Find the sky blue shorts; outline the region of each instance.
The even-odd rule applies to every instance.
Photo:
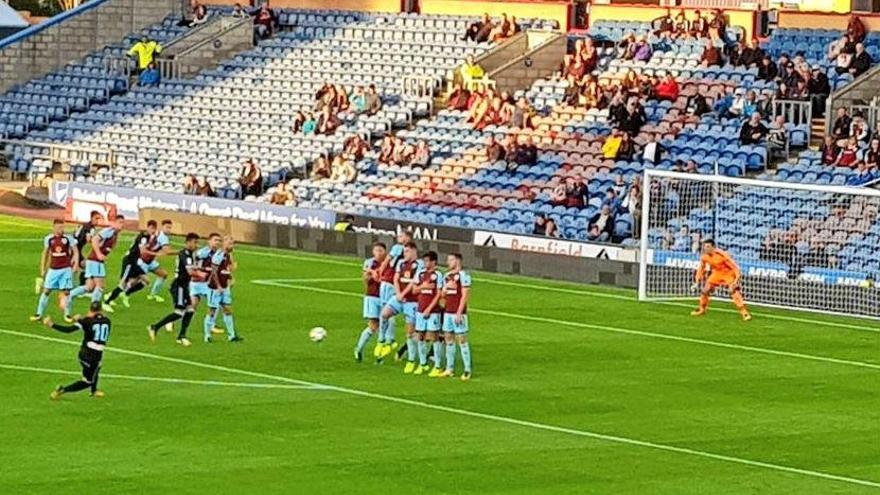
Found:
[[[85,278],[106,278],[106,271],[104,262],[100,261],[90,260],[86,260],[85,265]]]
[[[416,311],[415,330],[419,332],[439,332],[441,328],[441,313],[432,313],[426,318],[421,314],[423,313]]]
[[[207,282],[190,282],[190,295],[194,297],[199,297],[206,300],[209,299],[211,290],[209,288]]]
[[[222,306],[232,306],[232,298],[231,289],[227,288],[225,289],[216,289],[210,290],[208,301],[208,307],[212,309],[216,309]]]
[[[48,270],[44,279],[43,286],[44,289],[53,290],[69,290],[73,288],[73,271],[71,267],[67,267],[68,268],[52,269]]]
[[[403,314],[405,319],[406,323],[414,325],[415,323],[417,303],[415,302],[402,302],[397,299],[397,297],[392,297],[392,299],[386,303],[385,307],[390,308],[393,312],[394,315]]]
[[[390,283],[386,282],[381,282],[380,285],[379,298],[382,305],[386,304],[390,301],[396,298],[396,291],[394,285]]]
[[[143,259],[138,259],[137,262],[138,267],[146,274],[153,272],[160,267],[160,263],[155,259],[148,263],[142,260]]]
[[[363,319],[374,319],[378,320],[380,316],[381,307],[380,298],[375,296],[364,296],[363,303]]]
[[[455,324],[455,314],[445,313],[443,320],[443,332],[450,332],[456,334],[467,334],[469,329],[468,324],[468,315],[463,313],[461,324]]]

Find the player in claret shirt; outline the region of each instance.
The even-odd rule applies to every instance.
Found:
[[[434,368],[430,372],[429,377],[438,377],[442,375],[442,344],[440,339],[441,323],[443,309],[440,303],[442,292],[444,277],[437,269],[438,254],[433,251],[428,251],[423,258],[423,267],[416,275],[411,283],[413,292],[417,293],[417,301],[415,330],[417,334],[417,342],[419,365],[412,374],[420,375],[428,371],[428,343],[433,346]]]
[[[62,300],[62,306],[66,307],[69,303],[69,295],[73,285],[73,271],[79,269],[79,252],[77,248],[77,241],[71,236],[64,233],[64,220],[56,219],[53,223],[53,232],[45,237],[43,253],[41,259],[40,272],[43,283],[42,289],[35,314],[31,317],[31,321],[41,321],[49,301],[49,296],[53,290],[61,292],[64,296]]]
[[[397,236],[397,243],[388,250],[388,255],[384,260],[378,271],[380,275],[380,307],[383,307],[396,297],[396,293],[394,284],[395,270],[397,264],[403,255],[405,245],[413,240],[410,231],[403,230]],[[397,347],[395,340],[395,317],[383,318],[380,312],[378,342],[374,354],[379,363]]]
[[[212,342],[211,334],[215,324],[217,311],[222,308],[224,325],[227,333],[228,342],[240,342],[245,339],[235,332],[234,319],[232,311],[232,295],[231,288],[233,280],[232,273],[238,267],[233,258],[234,239],[229,234],[223,237],[221,248],[216,251],[211,259],[211,273],[208,282],[210,293],[208,301],[208,311],[204,320],[204,340],[207,344]]]
[[[471,379],[471,356],[467,337],[469,329],[468,323],[467,306],[470,295],[471,279],[469,274],[462,269],[462,256],[458,252],[448,255],[447,262],[448,270],[445,277],[443,291],[445,298],[445,311],[443,319],[443,329],[445,333],[446,347],[446,371],[440,376],[453,378],[456,358],[456,339],[460,348],[465,372],[460,377],[464,381]]]
[[[382,306],[380,300],[380,270],[386,262],[387,254],[387,249],[384,243],[376,242],[372,248],[372,257],[365,260],[363,264],[363,275],[365,294],[363,300],[363,317],[367,322],[367,326],[360,335],[354,351],[355,359],[360,363],[363,359],[363,351],[373,334],[379,332],[379,320]],[[380,347],[382,343],[377,343],[376,348]]]
[[[407,354],[407,362],[404,371],[407,375],[415,370],[418,344],[415,332],[415,318],[417,302],[417,295],[412,289],[411,283],[415,277],[416,273],[421,270],[423,266],[422,262],[418,257],[418,250],[416,245],[411,241],[405,244],[402,258],[397,263],[393,283],[395,290],[395,295],[383,308],[381,317],[387,320],[398,314],[404,314],[407,337],[407,341],[404,346]]]
[[[104,286],[105,288],[106,268],[105,263],[110,253],[117,243],[118,236],[124,225],[124,217],[119,215],[111,224],[92,235],[90,240],[91,250],[86,259],[85,270],[86,284],[78,287],[71,291],[68,303],[65,308],[66,319],[70,317],[74,299],[82,294],[90,293],[92,302],[101,302]]]

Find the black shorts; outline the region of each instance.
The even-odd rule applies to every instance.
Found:
[[[171,285],[170,290],[169,288],[172,297],[174,308],[178,310],[184,310],[191,305],[191,300],[189,287],[189,283],[179,283],[176,279]]]
[[[91,383],[94,381],[100,369],[103,353],[87,347],[80,349],[79,357],[79,361],[82,368],[82,375],[85,380]]]
[[[138,265],[136,261],[126,260],[123,263],[121,271],[121,280],[125,281],[139,278],[141,276],[144,274],[142,270]]]

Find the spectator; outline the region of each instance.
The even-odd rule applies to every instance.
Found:
[[[865,163],[868,168],[874,170],[875,172],[880,164],[880,137],[875,136],[875,137],[871,139],[870,143],[867,149],[863,151],[861,160]]]
[[[642,192],[641,185],[639,181],[639,175],[633,178],[633,182],[623,199],[621,206],[622,210],[630,214],[632,218],[632,234],[634,238],[639,238],[640,235],[642,202]]]
[[[857,139],[855,137],[851,137],[846,140],[846,143],[840,151],[834,164],[834,166],[845,167],[853,167],[858,160],[859,154],[859,148]]]
[[[763,49],[761,49],[754,38],[747,41],[740,59],[741,64],[747,68],[754,68],[761,64],[762,59],[765,57],[765,53]]]
[[[831,134],[835,140],[841,140],[849,137],[852,120],[844,106],[837,109],[837,115],[833,124]]]
[[[137,72],[140,73],[149,67],[154,61],[155,56],[162,53],[162,46],[155,41],[150,39],[147,35],[143,35],[140,40],[131,47],[127,53],[128,57],[135,57],[137,62]]]
[[[462,39],[463,41],[470,40],[479,43],[487,41],[494,27],[494,25],[488,13],[484,13],[480,21],[471,24],[467,29]]]
[[[398,166],[407,166],[410,164],[415,152],[415,148],[399,139],[396,139],[393,157],[392,159],[394,164]]]
[[[710,40],[706,40],[705,47],[701,56],[700,61],[701,65],[705,67],[716,66],[722,66],[722,58],[720,50],[715,47],[714,43]]]
[[[291,123],[291,132],[295,134],[301,133],[303,130],[303,126],[306,118],[304,113],[298,110],[294,115],[293,119]]]
[[[769,82],[775,80],[778,74],[778,69],[771,59],[768,55],[764,55],[761,60],[758,66],[758,70],[757,79]]]
[[[860,18],[856,15],[852,15],[848,23],[846,34],[856,43],[862,43],[866,36],[866,29]]]
[[[647,119],[644,109],[636,98],[630,98],[625,107],[625,113],[619,123],[620,129],[627,133],[632,137],[638,135],[642,126],[646,123]]]
[[[697,117],[700,117],[705,114],[712,112],[712,108],[706,96],[701,94],[697,94],[690,97],[687,104],[687,114]]]
[[[616,214],[620,208],[621,202],[620,196],[619,196],[614,188],[608,188],[605,197],[602,201],[602,205],[608,205],[610,208],[612,213]]]
[[[142,71],[138,77],[138,85],[145,87],[151,87],[158,86],[160,79],[160,74],[156,66],[155,62],[151,62],[146,69]]]
[[[836,140],[833,136],[825,136],[823,145],[820,147],[821,159],[821,163],[824,165],[834,165],[837,161],[840,150]]]
[[[351,161],[344,159],[341,155],[337,155],[333,160],[331,167],[331,175],[330,180],[334,182],[343,183],[353,183],[356,177],[357,172]]]
[[[535,165],[537,162],[537,148],[529,135],[520,135],[517,139],[514,156],[508,159],[519,165]]]
[[[349,99],[347,93],[341,84],[335,87],[335,99],[333,102],[334,107],[336,112],[343,112],[349,109],[350,105]]]
[[[427,140],[421,140],[417,143],[411,163],[412,165],[422,167],[424,168],[430,166],[431,162],[431,152]]]
[[[253,159],[252,159],[245,162],[238,181],[240,185],[243,197],[252,196],[260,196],[263,192],[263,181],[262,172],[259,166],[254,163]]]
[[[615,158],[620,159],[627,160],[631,160],[635,152],[635,148],[632,139],[628,133],[623,133],[621,136],[621,141]]]
[[[510,126],[516,129],[533,129],[533,124],[532,120],[534,116],[535,111],[528,102],[525,97],[520,97],[513,109],[513,112],[510,121]]]
[[[721,116],[732,117],[739,117],[743,116],[743,112],[745,105],[745,90],[741,88],[736,88],[731,104],[727,111],[727,114]]]
[[[270,198],[270,203],[275,205],[292,206],[296,206],[296,197],[286,182],[280,182],[276,187]]]
[[[869,69],[873,62],[871,56],[867,53],[863,44],[858,42],[856,45],[855,53],[851,60],[847,70],[854,77],[858,77]]]
[[[862,115],[857,112],[853,117],[850,126],[849,135],[856,138],[860,146],[867,144],[870,136],[870,131],[869,126]]]
[[[448,98],[447,108],[452,110],[465,111],[468,109],[468,103],[470,99],[471,93],[459,83],[455,83],[454,87]]]
[[[575,178],[569,177],[565,179],[564,195],[560,203],[564,206],[570,208],[584,208],[586,205],[589,198],[589,191],[582,178]]]
[[[353,91],[349,99],[350,106],[352,111],[356,114],[361,114],[367,111],[367,106],[366,95],[364,91],[364,86],[358,85]]]
[[[190,174],[184,178],[184,188],[183,193],[186,195],[197,195],[197,180],[195,176]]]
[[[500,160],[504,160],[506,155],[504,147],[496,141],[494,135],[490,134],[486,137],[485,144],[485,157],[487,162],[495,162]]]
[[[254,25],[254,44],[256,45],[260,40],[264,40],[273,36],[278,24],[278,17],[274,10],[270,8],[268,0],[252,14]]]
[[[494,42],[498,42],[512,35],[512,29],[510,20],[506,13],[502,13],[500,22],[494,25],[488,37],[490,39]]]
[[[391,164],[394,156],[395,141],[391,135],[385,135],[382,140],[380,147],[379,155],[377,159],[378,163],[383,164]]]
[[[183,20],[179,25],[187,27],[195,27],[204,24],[209,20],[209,16],[207,8],[203,5],[198,3],[194,6],[193,11],[192,18],[188,20]]]
[[[744,145],[754,144],[758,144],[762,142],[768,133],[768,129],[761,121],[761,115],[757,113],[753,113],[749,120],[742,125],[740,133],[740,143]]]
[[[560,238],[561,234],[556,223],[554,219],[548,217],[545,222],[545,234],[544,232],[545,237]]]
[[[302,125],[302,133],[305,135],[311,135],[316,133],[317,125],[317,121],[312,113],[305,113],[305,119]]]
[[[656,99],[661,100],[676,101],[680,92],[679,87],[672,73],[667,73],[659,83],[655,87]]]
[[[342,123],[339,118],[335,115],[330,107],[325,106],[316,124],[315,134],[331,135],[335,133]]]
[[[605,140],[602,146],[602,153],[604,158],[609,159],[617,159],[618,151],[621,145],[622,140],[621,135],[623,134],[617,129],[612,129],[611,133]]]
[[[594,241],[605,242],[609,241],[613,233],[614,223],[615,219],[611,207],[607,204],[603,204],[598,212],[591,217],[588,223],[588,232],[587,236],[588,240]]]
[[[638,61],[645,62],[649,61],[653,53],[652,46],[647,42],[646,37],[642,36],[637,39],[633,56],[633,60]]]
[[[651,26],[654,31],[653,32],[655,36],[669,38],[673,37],[675,26],[674,22],[671,17],[669,9],[662,16],[651,21]]]
[[[742,116],[747,118],[751,117],[752,113],[758,112],[758,106],[757,95],[754,90],[749,90],[746,94],[742,107]]]
[[[345,140],[343,144],[343,157],[354,162],[358,162],[363,159],[365,155],[369,150],[369,145],[360,135],[354,134]]]
[[[875,171],[869,168],[864,161],[858,161],[855,166],[855,173],[849,176],[846,181],[846,185],[857,186],[861,186],[875,180]]]
[[[659,142],[656,134],[648,133],[647,141],[643,147],[642,154],[642,158],[645,163],[655,164],[660,161],[663,152],[663,148]]]
[[[322,154],[314,161],[310,175],[310,179],[317,181],[328,179],[332,176],[332,170],[328,158]]]
[[[383,104],[380,96],[377,91],[375,84],[369,84],[366,95],[366,113],[369,115],[375,115],[381,111]]]
[[[198,196],[209,197],[216,197],[216,193],[210,184],[205,176],[200,176],[197,180],[195,187],[194,194]]]
[[[694,10],[694,19],[690,23],[690,37],[695,38],[703,38],[707,36],[709,27],[707,19],[701,15],[701,10]]]
[[[233,8],[232,17],[239,19],[246,18],[250,16],[240,3],[236,3]]]
[[[472,55],[468,55],[466,58],[464,63],[459,67],[459,73],[462,83],[465,88],[470,88],[472,82],[483,79],[485,72],[482,66],[476,63]]]
[[[772,122],[767,134],[767,142],[768,150],[771,155],[775,152],[786,152],[786,157],[787,154],[789,138],[787,129],[785,127],[784,115],[777,115]]]
[[[542,213],[536,213],[532,234],[540,236],[544,236],[546,232],[546,216]]]

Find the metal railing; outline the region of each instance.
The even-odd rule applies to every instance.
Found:
[[[468,91],[473,91],[481,89],[490,89],[495,90],[496,86],[496,81],[491,79],[487,77],[484,77],[480,79],[473,79],[465,81],[464,86]]]
[[[771,119],[781,114],[785,119],[785,123],[791,123],[796,125],[807,124],[809,128],[812,124],[812,105],[811,101],[777,99],[773,98],[771,108]]]
[[[110,56],[103,59],[103,65],[105,72],[123,75],[126,79],[130,78],[132,73],[133,59],[126,57],[114,57]]]
[[[181,67],[179,62],[175,59],[158,59],[154,61],[160,74],[160,78],[163,80],[180,78],[181,72]]]
[[[402,78],[401,83],[401,92],[403,100],[411,100],[426,103],[428,107],[428,115],[433,114],[434,106],[434,96],[439,85],[438,81],[435,77],[422,75],[409,75]]]

